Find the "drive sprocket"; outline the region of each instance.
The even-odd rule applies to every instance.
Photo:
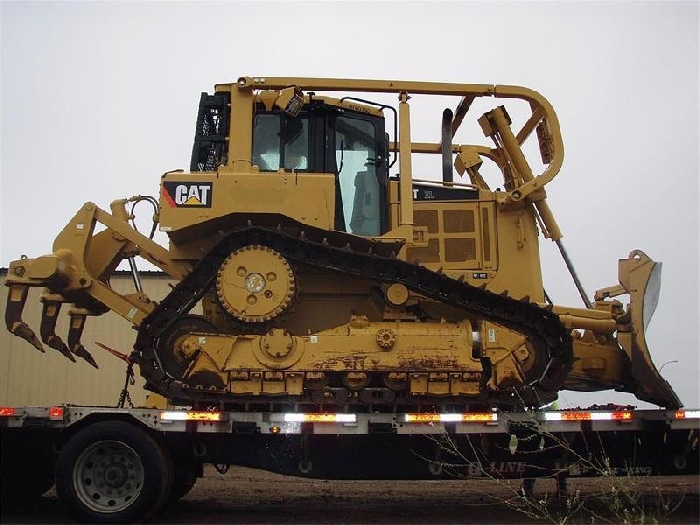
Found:
[[[276,318],[288,309],[295,297],[296,282],[293,270],[286,258],[270,247],[259,245],[249,245],[240,248],[231,253],[217,270],[216,285],[217,297],[221,305],[228,314],[239,321],[247,323],[264,323]]]

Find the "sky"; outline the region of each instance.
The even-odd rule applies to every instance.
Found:
[[[243,76],[292,76],[391,79],[522,85],[539,91],[552,103],[560,119],[565,148],[564,165],[558,177],[547,186],[548,201],[564,234],[564,242],[588,294],[617,282],[617,260],[640,248],[663,265],[661,300],[646,335],[653,358],[686,406],[700,406],[698,320],[698,195],[699,132],[698,2],[589,1],[585,2],[414,2],[376,1],[370,2],[8,2],[0,2],[0,268],[23,254],[33,257],[50,252],[54,237],[86,200],[107,209],[111,200],[138,194],[157,195],[161,173],[189,165],[199,94]],[[582,303],[553,244],[543,239],[541,249],[545,287],[556,304],[578,306]],[[562,392],[559,403],[574,406],[609,402],[647,407],[631,395],[609,392],[589,394]],[[439,113],[424,114],[417,108],[412,115],[413,139],[439,142]]]

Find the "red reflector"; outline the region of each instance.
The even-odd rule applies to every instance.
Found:
[[[15,412],[13,407],[0,407],[0,417],[8,417],[13,416]]]
[[[612,419],[615,420],[631,420],[632,418],[632,413],[627,411],[622,411],[624,412],[613,412],[612,415]]]
[[[467,422],[473,421],[478,422],[493,421],[497,421],[498,418],[496,413],[469,413],[462,415],[462,421]]]
[[[592,419],[590,412],[562,412],[561,415],[561,421],[583,421]]]
[[[62,407],[50,407],[49,414],[50,419],[55,420],[63,420],[64,418],[64,408]]]

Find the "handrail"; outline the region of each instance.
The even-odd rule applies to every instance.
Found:
[[[461,119],[454,124],[459,125],[462,118],[475,98],[488,97],[523,100],[529,103],[533,115],[516,135],[520,143],[526,139],[539,122],[545,123],[551,151],[549,162],[544,171],[510,192],[506,202],[521,201],[534,192],[549,183],[559,172],[563,163],[564,149],[558,117],[549,101],[538,92],[521,86],[507,85],[452,83],[391,80],[345,79],[298,77],[247,77],[241,77],[234,83],[217,85],[217,89],[257,90],[273,90],[296,86],[303,90],[377,92],[416,95],[435,95],[460,96],[470,104],[459,104],[467,108],[459,112]]]

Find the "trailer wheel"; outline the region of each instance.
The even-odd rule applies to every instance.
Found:
[[[192,452],[189,448],[179,449],[174,447],[170,448],[173,458],[173,486],[168,500],[168,504],[175,503],[187,494],[195,485],[198,477],[203,476],[203,466],[201,462],[197,460]]]
[[[168,502],[172,503],[176,502],[187,494],[193,488],[196,483],[197,477],[196,465],[182,465],[179,469],[176,467],[172,490]]]
[[[56,471],[56,487],[58,496],[79,521],[95,523],[124,523],[140,521],[147,518],[159,509],[166,501],[172,488],[173,470],[169,457],[151,435],[135,425],[120,421],[103,421],[88,426],[71,438],[60,453]]]

